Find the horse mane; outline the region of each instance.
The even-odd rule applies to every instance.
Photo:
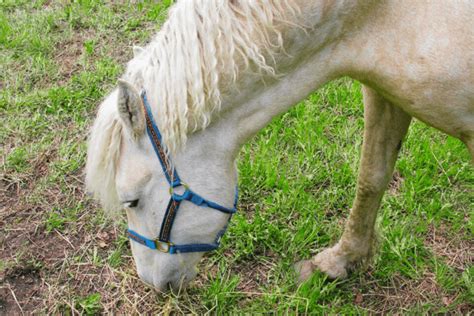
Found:
[[[87,191],[91,193],[98,199],[105,210],[110,211],[118,211],[122,206],[120,203],[116,189],[115,178],[119,158],[122,138],[123,126],[118,113],[116,103],[106,101],[101,105],[95,121],[90,133],[88,145],[86,169],[86,183]],[[118,94],[116,90],[113,94]],[[116,100],[116,97],[111,99]]]
[[[212,115],[221,109],[221,95],[237,81],[239,74],[247,70],[257,73],[275,75],[274,66],[275,55],[283,50],[282,26],[298,25],[290,20],[299,11],[293,0],[265,0],[259,1],[245,0],[181,0],[170,9],[168,19],[152,41],[129,62],[123,78],[133,84],[139,89],[146,89],[161,133],[168,152],[174,153],[185,144],[189,132],[205,128],[210,124]],[[115,173],[120,154],[120,146],[123,128],[115,105],[104,101],[90,134],[86,172],[86,184],[89,192],[93,192],[106,210],[121,209],[115,186]]]
[[[180,1],[170,10],[168,20],[150,44],[137,56],[129,62],[124,78],[136,85],[138,89],[145,88],[153,106],[164,141],[169,152],[173,153],[185,144],[188,133],[209,126],[212,114],[220,110],[222,92],[233,85],[241,72],[250,69],[255,72],[275,75],[273,64],[275,54],[282,50],[281,26],[295,23],[291,21],[298,9],[292,0],[241,1],[235,0],[198,0],[196,1]]]

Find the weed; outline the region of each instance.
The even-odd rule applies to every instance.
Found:
[[[78,208],[74,209],[69,209],[56,209],[48,213],[47,217],[45,221],[46,231],[51,232],[54,230],[63,231],[65,227],[68,223],[72,223],[75,220]],[[79,207],[80,210],[80,204]]]
[[[87,296],[83,298],[79,298],[77,302],[76,307],[80,312],[85,314],[88,315],[94,315],[100,312],[102,308],[101,305],[101,296],[99,293],[95,293]]]
[[[24,147],[17,147],[8,155],[7,159],[7,162],[6,167],[15,171],[16,172],[20,173],[22,172],[26,172],[29,166],[28,161],[29,155],[27,149]]]
[[[61,230],[66,220],[57,213],[55,212],[51,212],[47,220],[46,221],[46,230],[49,232],[53,231],[55,229]]]

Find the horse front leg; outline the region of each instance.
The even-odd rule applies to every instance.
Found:
[[[390,103],[371,88],[364,86],[363,90],[364,98],[364,118],[365,122],[363,147],[357,186],[356,197],[342,236],[336,245],[321,252],[310,260],[299,262],[296,267],[299,274],[299,280],[303,281],[310,277],[312,272],[317,268],[332,278],[346,278],[348,268],[370,257],[372,245],[374,244],[374,226],[378,209],[385,190],[391,178],[394,166],[401,143],[408,129],[411,119],[410,115]]]

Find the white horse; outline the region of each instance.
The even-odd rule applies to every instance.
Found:
[[[235,160],[241,146],[275,117],[330,80],[343,76],[349,76],[362,82],[365,108],[365,129],[362,156],[355,200],[342,237],[335,246],[298,265],[301,280],[306,279],[316,268],[335,278],[346,277],[348,268],[370,256],[377,210],[392,173],[398,150],[413,117],[463,141],[474,158],[474,1],[282,0],[180,0],[170,11],[169,19],[147,48],[137,50],[118,86],[102,103],[90,136],[87,164],[87,186],[108,210],[126,209],[133,253],[140,278],[160,290],[185,284],[195,277],[197,264],[204,250],[211,249],[226,226],[231,212],[222,212],[198,199],[183,201],[177,213],[166,205],[187,194],[178,183],[170,196],[168,177],[172,182],[177,179],[172,170],[176,170],[192,191],[230,211],[233,207],[237,177]],[[161,134],[161,150],[152,139],[150,117],[155,120]],[[182,248],[189,244],[210,246],[201,248]],[[145,116],[145,102],[151,107]],[[166,166],[160,166],[159,155]]]

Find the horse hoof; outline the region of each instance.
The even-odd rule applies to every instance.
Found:
[[[327,275],[329,279],[333,280],[336,279],[343,279],[347,278],[348,274],[346,268],[347,263],[344,257],[337,254],[338,252],[336,247],[327,249],[312,258],[311,263],[314,267]]]
[[[311,260],[303,260],[296,263],[295,262],[294,268],[296,272],[297,276],[297,283],[300,284],[309,279],[316,268],[314,265]]]

